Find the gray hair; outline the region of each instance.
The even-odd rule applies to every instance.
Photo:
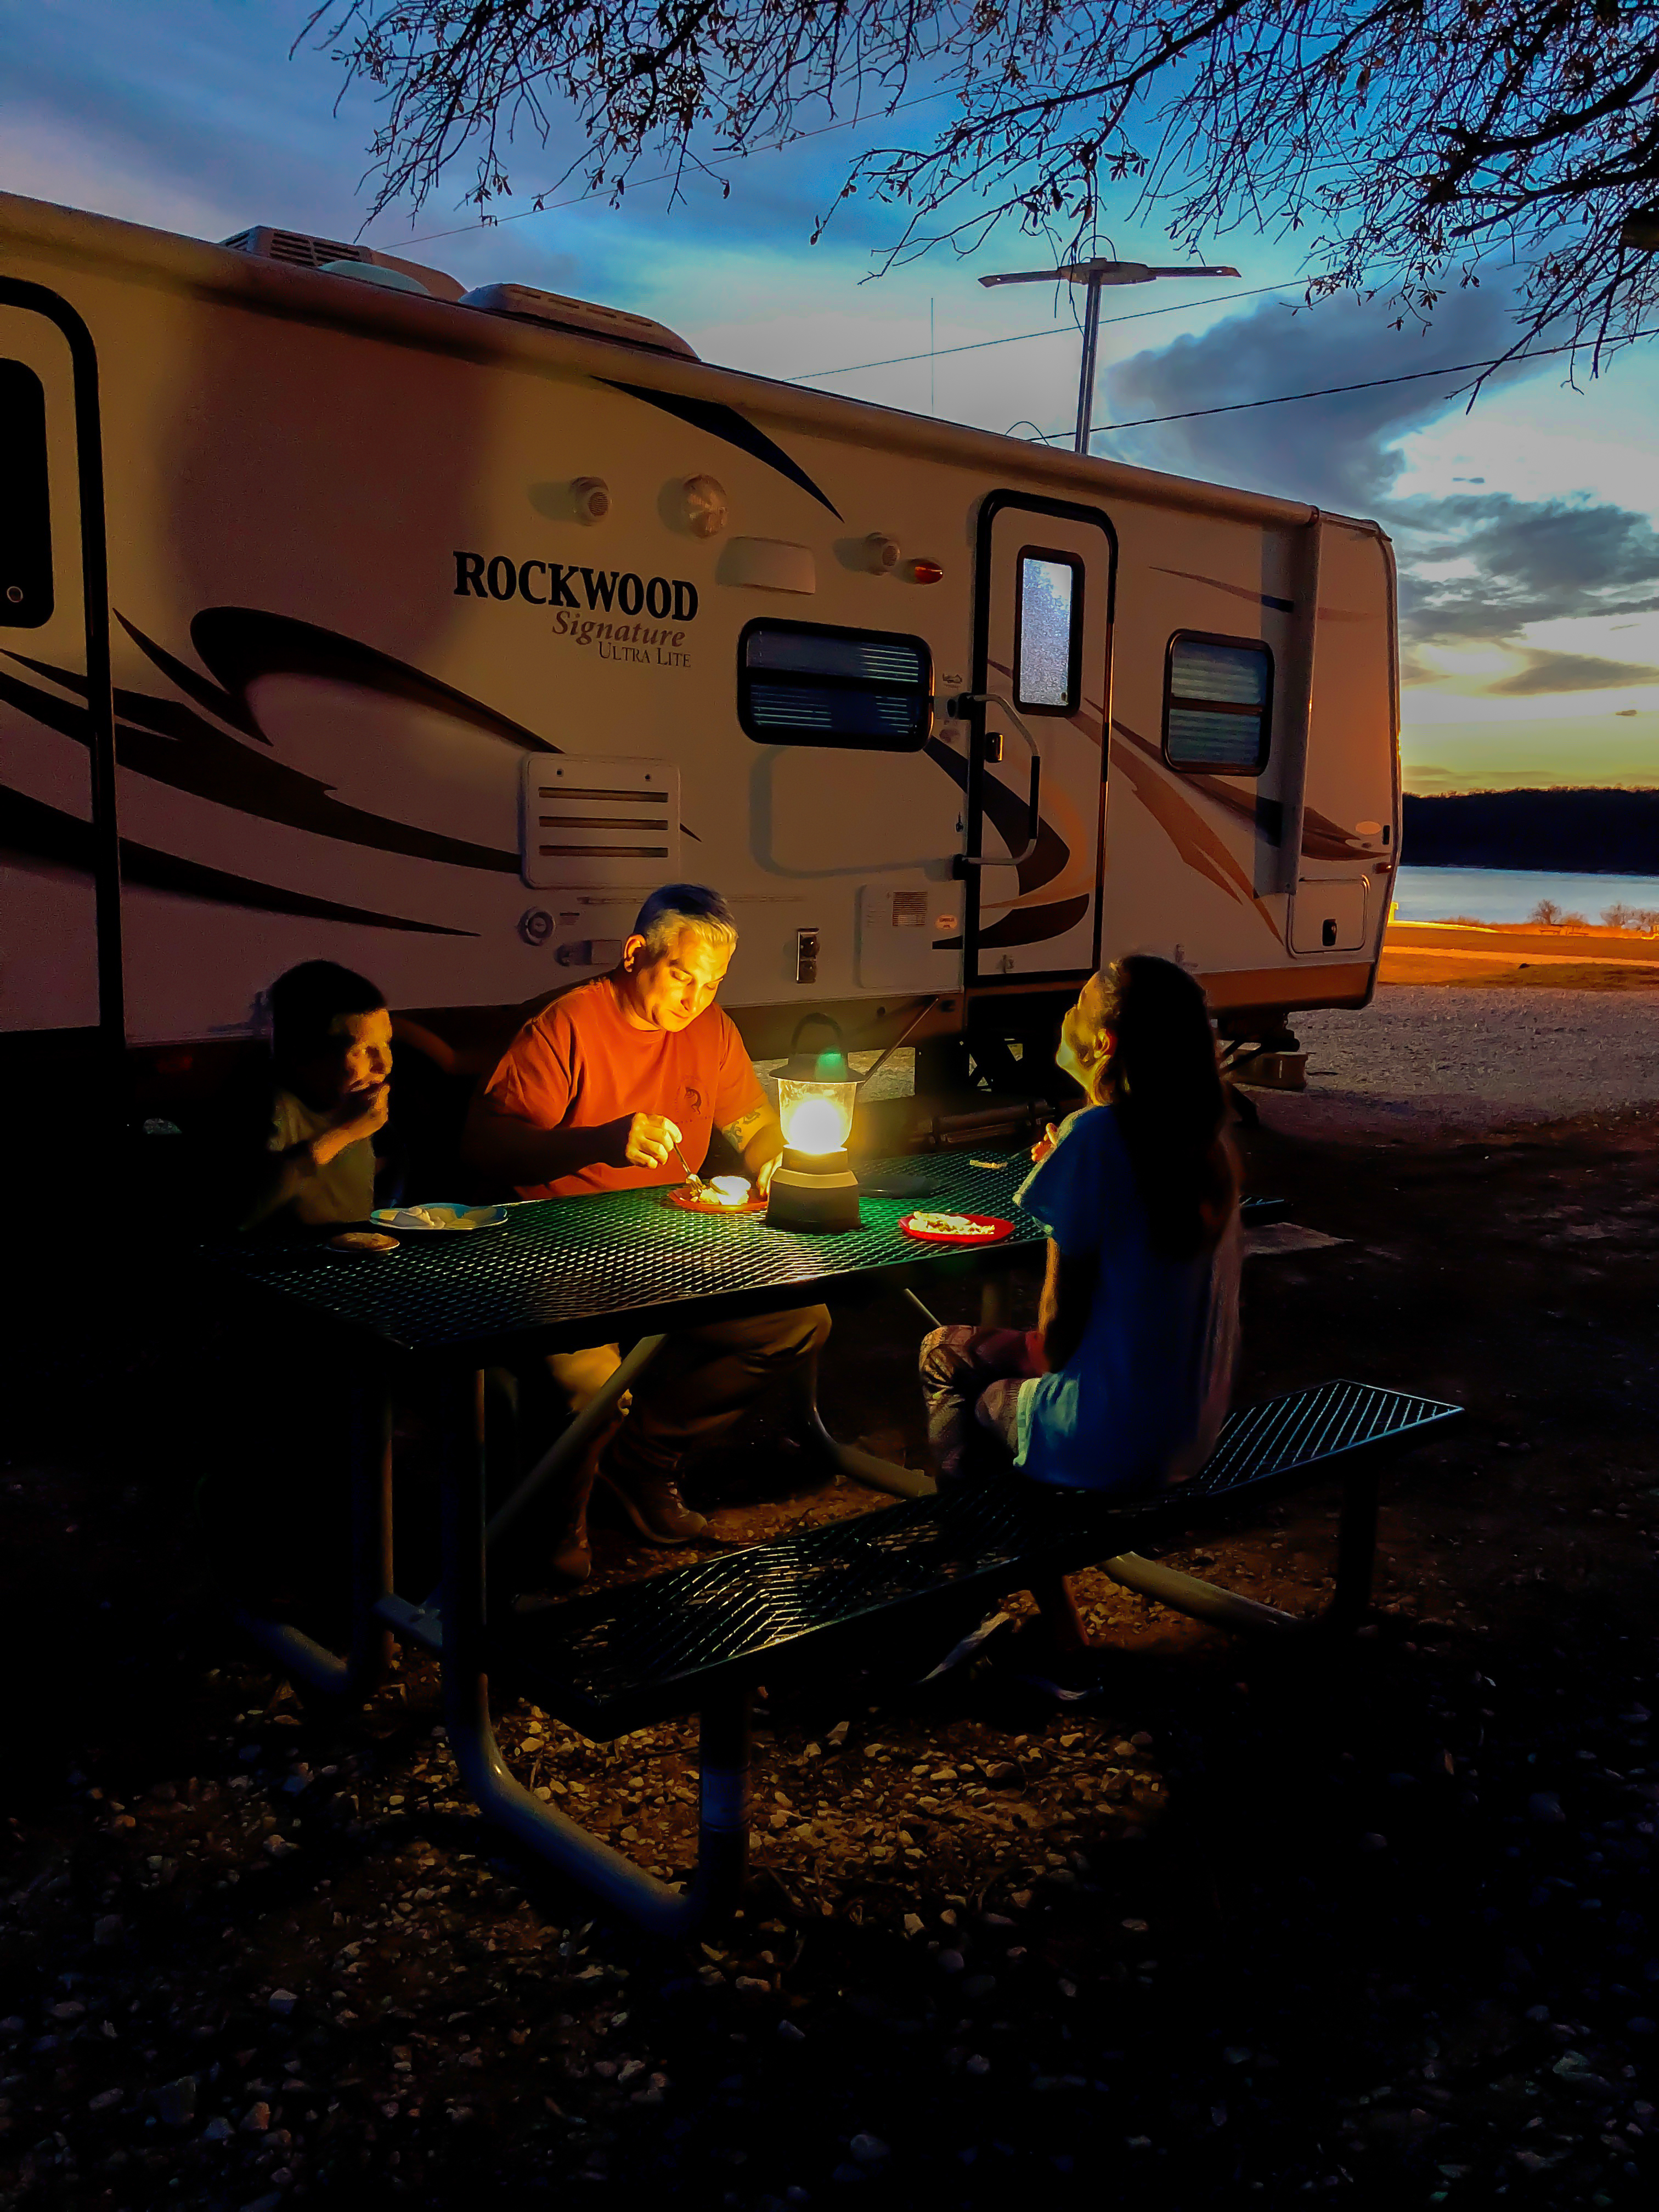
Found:
[[[735,943],[738,934],[736,918],[723,895],[708,887],[684,883],[665,884],[647,896],[635,920],[632,933],[644,938],[650,956],[656,958],[683,930],[690,928],[711,939]]]

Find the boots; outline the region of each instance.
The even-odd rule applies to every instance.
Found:
[[[672,1476],[666,1473],[621,1464],[609,1455],[598,1468],[599,1474],[640,1534],[653,1545],[677,1546],[690,1541],[705,1533],[708,1526],[706,1517],[687,1507]]]
[[[587,1581],[592,1568],[586,1521],[587,1510],[598,1466],[599,1450],[597,1447],[586,1454],[565,1497],[562,1522],[552,1543],[549,1565],[554,1577],[565,1583],[576,1585]]]

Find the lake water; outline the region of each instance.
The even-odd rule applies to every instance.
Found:
[[[1493,924],[1526,921],[1541,899],[1553,900],[1564,914],[1576,914],[1592,923],[1600,923],[1604,910],[1615,903],[1659,911],[1659,877],[1403,866],[1398,872],[1395,896],[1394,918],[1415,921],[1442,921],[1460,915]]]

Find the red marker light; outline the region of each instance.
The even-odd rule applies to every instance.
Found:
[[[942,580],[944,570],[939,562],[927,560],[917,560],[909,564],[914,580],[920,584],[929,585],[936,583]]]

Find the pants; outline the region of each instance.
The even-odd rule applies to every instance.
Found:
[[[814,1306],[708,1325],[670,1334],[632,1389],[630,1409],[611,1449],[611,1462],[620,1469],[673,1476],[684,1456],[706,1450],[732,1429],[747,1409],[776,1381],[792,1374],[826,1341],[832,1324],[824,1307]],[[622,1356],[617,1345],[548,1355],[548,1374],[572,1413],[580,1413],[614,1373]]]
[[[1018,1449],[1017,1405],[1020,1382],[1044,1371],[1039,1334],[1006,1329],[985,1330],[960,1326],[939,1328],[924,1340],[920,1356],[920,1372],[931,1448],[940,1486],[950,1485],[974,1471],[975,1460],[1012,1461]],[[984,1439],[994,1440],[987,1452]]]

